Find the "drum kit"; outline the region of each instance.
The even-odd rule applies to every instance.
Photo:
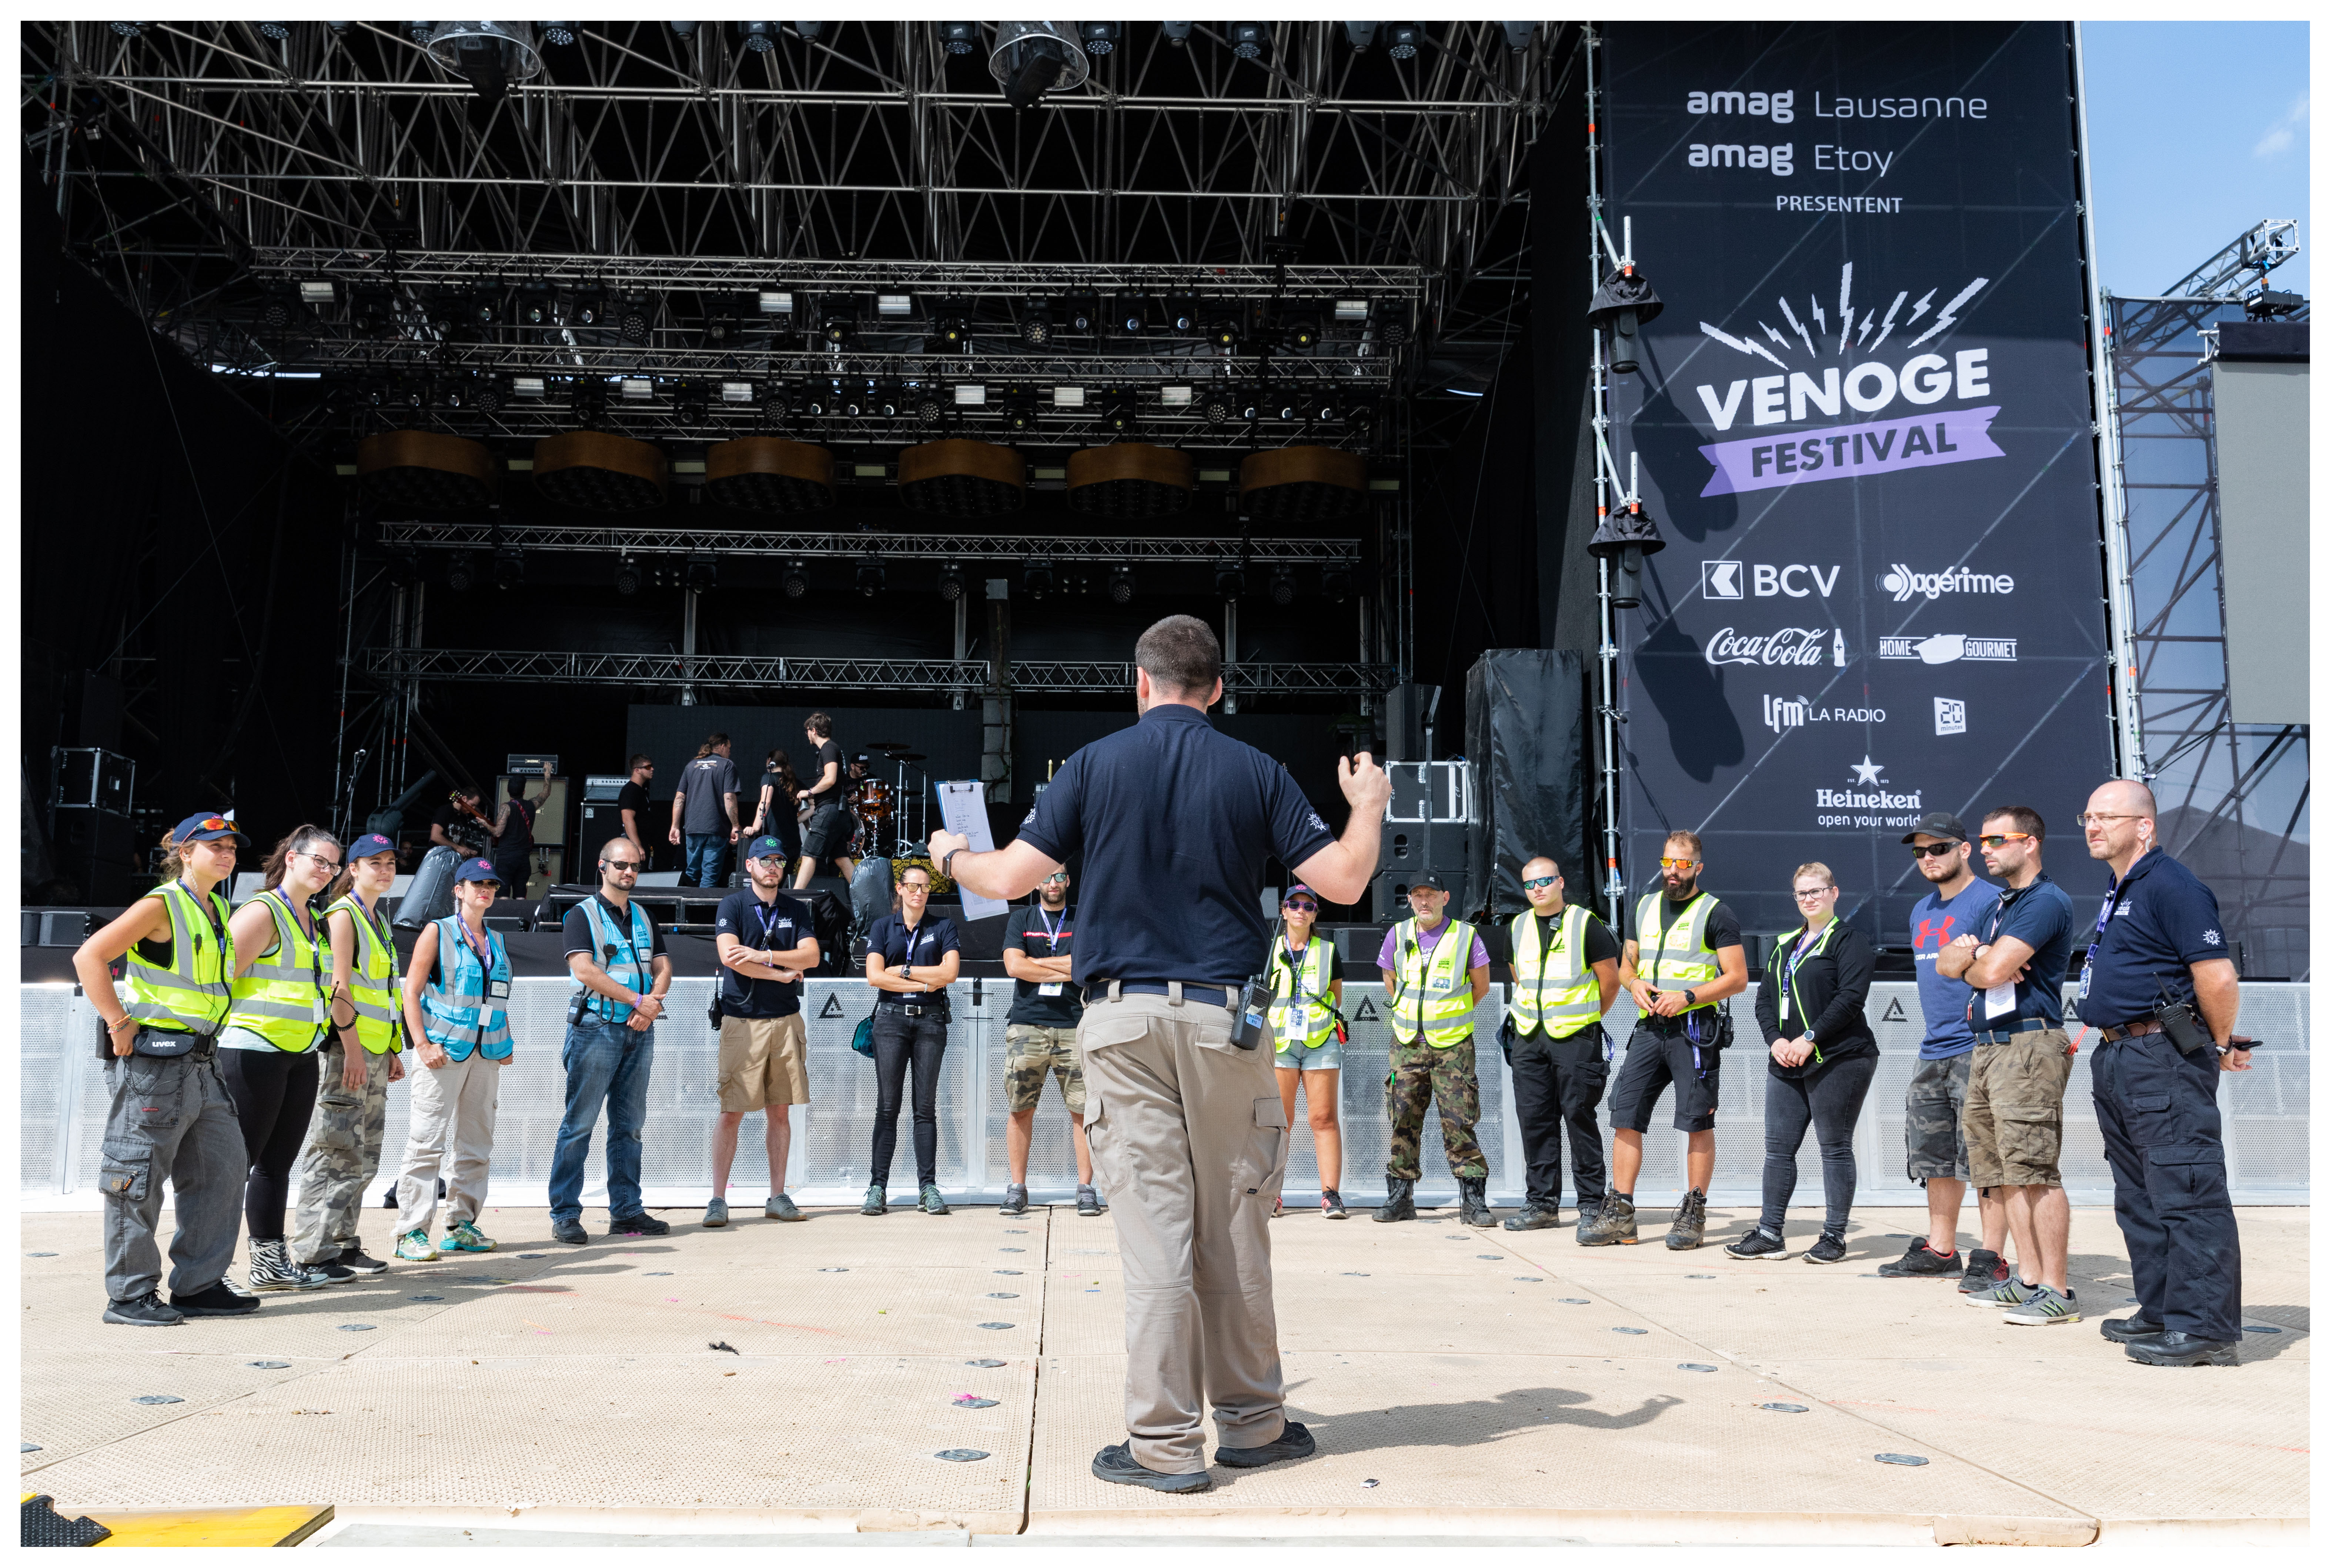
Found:
[[[859,823],[856,851],[861,857],[913,854],[927,841],[927,803],[930,782],[918,765],[928,760],[928,755],[911,751],[905,743],[869,742],[866,749],[897,766],[893,782],[869,777],[855,787],[849,806]],[[908,774],[916,774],[917,785],[909,788]]]

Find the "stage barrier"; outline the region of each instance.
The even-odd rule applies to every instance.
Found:
[[[29,1208],[96,1208],[95,1181],[106,1102],[94,1011],[70,984],[22,985],[21,1205]],[[2241,1030],[2264,1041],[2250,1073],[2221,1075],[2231,1183],[2237,1203],[2308,1203],[2307,985],[2261,983],[2243,986]],[[796,1109],[786,1185],[806,1203],[857,1202],[868,1180],[875,1069],[848,1044],[873,994],[861,981],[813,980],[805,984],[813,1103]],[[658,1033],[644,1141],[643,1182],[651,1205],[699,1204],[709,1193],[709,1144],[717,1112],[716,1038],[704,1021],[711,980],[680,979]],[[998,1201],[1006,1178],[1003,1072],[1008,984],[984,984],[975,1003],[968,982],[958,984],[939,1098],[938,1180],[951,1199]],[[515,1059],[503,1074],[490,1201],[520,1206],[543,1204],[564,1089],[559,1058],[570,985],[547,976],[514,982]],[[1923,1195],[1904,1173],[1903,1101],[1922,1029],[1913,984],[1879,983],[1869,1007],[1883,1056],[1856,1133],[1860,1203],[1919,1204]],[[1382,1089],[1389,1043],[1380,984],[1348,984],[1346,1012],[1356,1019],[1340,1081],[1346,1201],[1366,1206],[1381,1197],[1389,1132]],[[1755,1202],[1762,1193],[1764,1051],[1746,1042],[1724,1052],[1713,1202],[1725,1207]],[[1490,1195],[1501,1207],[1519,1202],[1524,1174],[1508,1072],[1493,1042],[1506,987],[1497,984],[1478,1010],[1482,1117],[1477,1134],[1491,1167]],[[2084,1048],[2067,1094],[2063,1169],[2075,1203],[2109,1203],[2112,1187],[2091,1106]],[[1039,1109],[1031,1164],[1031,1191],[1040,1201],[1070,1196],[1075,1176],[1068,1120],[1053,1086]],[[1671,1202],[1683,1176],[1683,1136],[1661,1126],[1648,1136],[1637,1201],[1655,1208]],[[730,1183],[731,1203],[747,1213],[766,1190],[761,1120],[746,1120]],[[1311,1137],[1299,1103],[1286,1185],[1289,1205],[1316,1203],[1318,1184]],[[368,1202],[389,1184],[404,1146],[409,1099],[402,1087],[391,1090],[382,1174]],[[1436,1120],[1427,1117],[1422,1196],[1454,1200]],[[892,1195],[912,1199],[911,1112],[902,1112]],[[1817,1152],[1810,1135],[1799,1155],[1798,1205],[1822,1201]],[[597,1224],[604,1203],[604,1121],[595,1140],[585,1198]],[[1623,993],[1608,1017],[1616,1053],[1622,1056],[1634,1010]],[[1740,1041],[1758,1039],[1746,995],[1732,1003]]]

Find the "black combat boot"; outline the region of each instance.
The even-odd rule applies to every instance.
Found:
[[[1386,1180],[1386,1193],[1384,1201],[1372,1217],[1378,1222],[1413,1221],[1417,1218],[1413,1199],[1413,1180],[1388,1176]]]
[[[1458,1179],[1461,1223],[1478,1228],[1488,1228],[1496,1225],[1495,1215],[1486,1198],[1486,1178],[1461,1178]]]

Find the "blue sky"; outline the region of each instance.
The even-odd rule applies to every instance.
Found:
[[[2308,204],[2308,25],[2303,23],[2088,23],[2082,25],[2100,278],[2117,295],[2157,295],[2241,233],[2267,217],[2298,219],[2302,254],[2273,273],[2274,286],[2306,293],[2313,243]]]

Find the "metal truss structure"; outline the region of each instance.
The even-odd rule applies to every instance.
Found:
[[[1206,565],[1223,562],[1356,566],[1362,548],[1356,538],[1213,537],[1192,536],[1118,537],[1063,535],[851,533],[838,531],[710,529],[404,521],[378,525],[383,546],[481,551],[498,549],[644,556],[678,554],[787,559],[832,558],[917,561],[943,565],[956,562],[1161,563]]]
[[[2118,532],[2126,580],[2114,585],[2122,612],[2123,769],[2149,779],[2163,813],[2164,848],[2182,858],[2203,860],[2245,974],[2308,978],[2308,728],[2234,724],[2226,665],[2211,343],[2217,321],[2243,318],[2243,301],[2260,293],[2268,270],[2298,253],[2295,223],[2261,223],[2182,280],[2173,298],[2107,298],[2111,395],[2108,525]],[[2288,318],[2307,319],[2302,305]]]
[[[993,23],[954,53],[939,23],[685,24],[576,23],[570,43],[531,38],[541,72],[481,90],[435,62],[407,24],[34,23],[24,29],[28,145],[78,255],[195,359],[233,374],[315,378],[314,407],[292,427],[335,437],[415,412],[435,427],[486,436],[538,433],[553,419],[500,396],[505,376],[646,377],[662,388],[643,428],[660,434],[733,434],[750,417],[679,384],[754,377],[760,407],[794,414],[801,386],[823,380],[1331,383],[1399,404],[1398,427],[1353,432],[1311,418],[1300,438],[1395,449],[1440,439],[1490,371],[1527,295],[1525,157],[1575,63],[1575,24],[1422,24],[1405,60],[1347,47],[1340,23],[1285,21],[1233,47],[1230,24],[1126,23],[1081,84],[1023,110],[1007,103],[986,71]],[[1282,445],[1299,428],[1156,413],[1160,427],[1185,445]],[[1052,307],[1042,342],[1023,330],[1033,301]],[[922,440],[913,421],[859,439]]]
[[[375,648],[365,657],[366,672],[389,682],[484,682],[796,691],[914,691],[947,697],[975,696],[994,689],[994,669],[985,660],[835,659],[717,654],[528,651],[420,648]],[[1388,690],[1397,678],[1387,667],[1343,663],[1244,663],[1224,668],[1225,689],[1245,695],[1370,696]],[[1051,693],[1124,696],[1133,686],[1133,665],[1125,662],[1051,660],[1012,663],[1008,689],[1022,695]]]

